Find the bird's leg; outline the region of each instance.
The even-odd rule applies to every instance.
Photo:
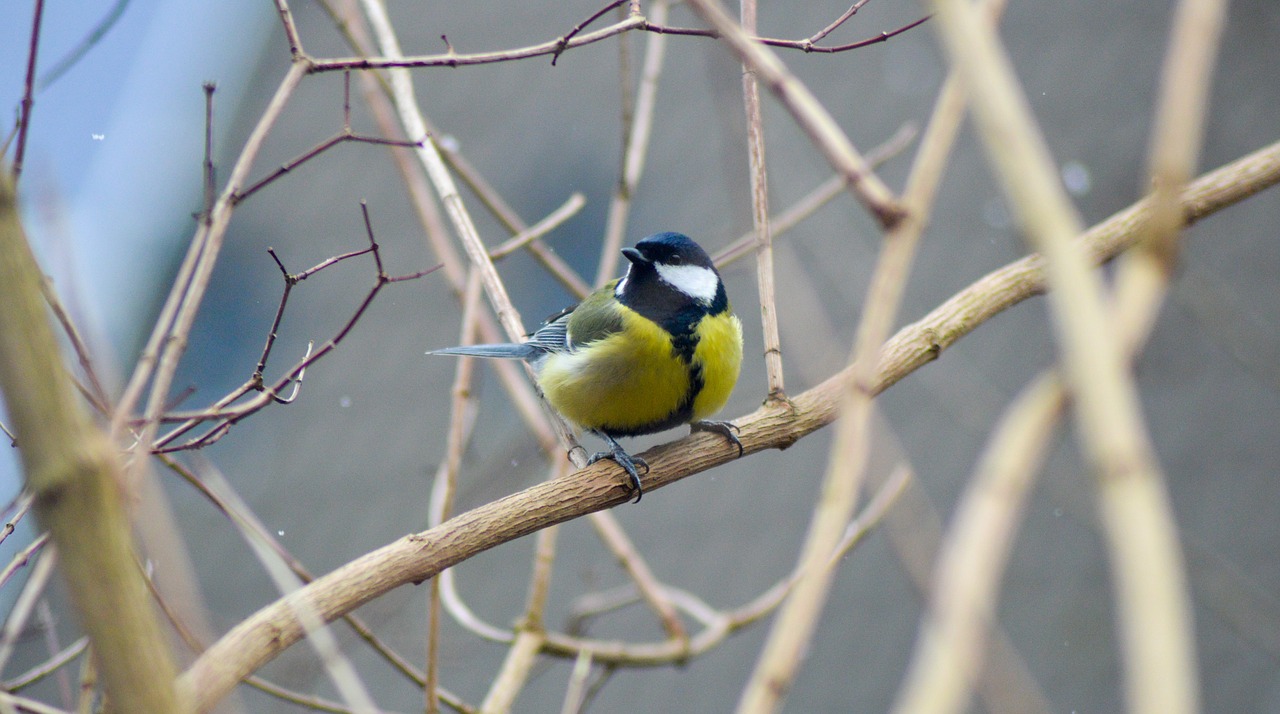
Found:
[[[722,436],[731,443],[737,447],[739,457],[744,456],[744,448],[736,434],[740,431],[738,426],[728,421],[704,420],[690,422],[691,433],[700,431],[718,434]]]
[[[609,458],[613,460],[626,471],[630,478],[632,487],[635,493],[635,503],[639,502],[643,493],[641,481],[636,469],[637,465],[642,466],[647,474],[649,470],[648,464],[640,457],[631,456],[614,438],[602,432],[593,432],[607,443],[610,448],[609,452],[599,452],[591,456],[588,460],[588,466],[603,458]]]

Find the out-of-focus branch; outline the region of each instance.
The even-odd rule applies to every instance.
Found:
[[[108,696],[117,712],[187,712],[188,704],[172,683],[176,671],[166,640],[150,604],[146,588],[135,568],[130,526],[119,493],[120,467],[108,438],[91,423],[65,369],[45,308],[40,283],[42,274],[20,225],[13,186],[7,174],[0,178],[0,305],[0,384],[18,441],[28,488],[34,493],[37,516],[58,546],[63,572],[76,610],[99,659]]]
[[[1028,242],[1044,253],[1048,278],[1053,288],[1049,303],[1060,351],[1063,377],[1072,394],[1082,445],[1096,472],[1115,587],[1117,616],[1122,636],[1129,705],[1133,711],[1169,714],[1198,711],[1198,678],[1190,601],[1170,499],[1145,424],[1123,342],[1107,312],[1107,296],[1101,281],[1073,240],[1082,230],[1080,220],[1057,179],[1056,167],[997,34],[963,0],[934,0],[938,29],[952,61],[966,79],[978,127],[993,166]]]

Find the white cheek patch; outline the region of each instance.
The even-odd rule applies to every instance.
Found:
[[[701,302],[709,304],[714,301],[719,283],[716,273],[711,269],[705,267],[689,265],[676,265],[654,264],[660,279],[681,292]]]

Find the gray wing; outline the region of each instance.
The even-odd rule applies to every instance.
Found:
[[[570,307],[551,317],[531,335],[527,339],[525,343],[545,353],[566,352],[572,350],[568,334],[569,320],[574,308]]]

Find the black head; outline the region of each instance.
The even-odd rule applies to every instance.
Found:
[[[616,285],[615,294],[620,302],[671,329],[678,323],[696,322],[705,313],[717,314],[729,308],[721,279],[707,253],[689,237],[679,233],[665,232],[644,238],[633,247],[623,248],[622,253],[630,263],[626,276]]]
[[[624,248],[622,252],[633,264],[637,262],[673,266],[683,265],[710,268],[714,273],[714,266],[708,254],[695,242],[684,234],[673,232],[663,232],[645,238],[639,241],[634,248]]]

